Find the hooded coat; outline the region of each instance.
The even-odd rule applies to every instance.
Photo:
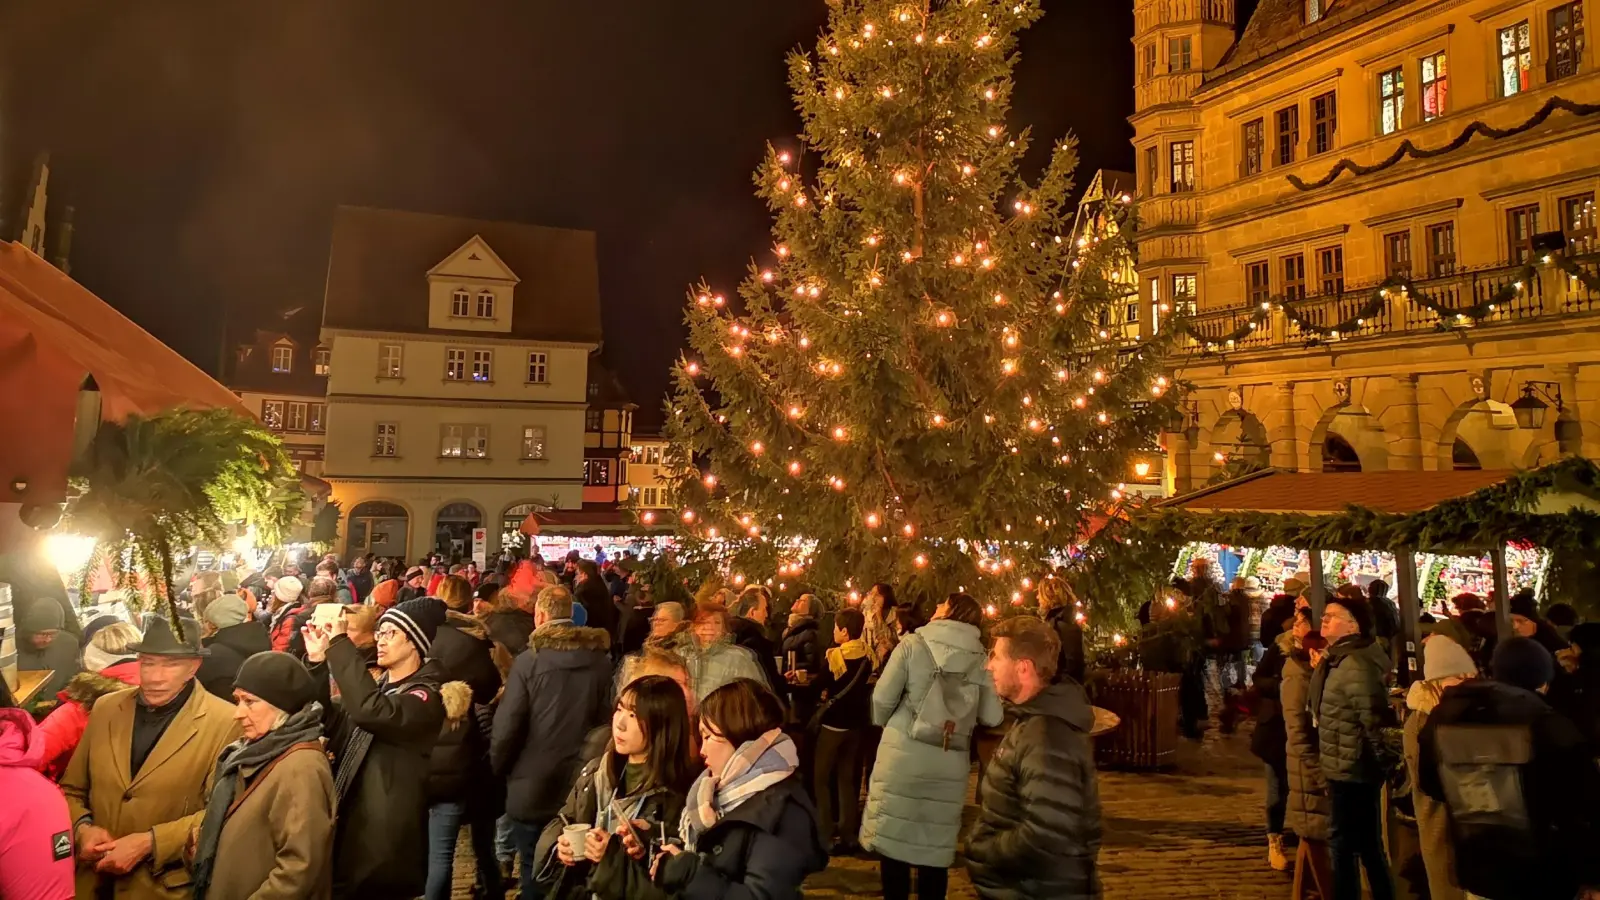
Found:
[[[983,900],[1028,900],[1046,897],[1066,900],[1099,898],[1097,858],[1101,837],[1101,817],[1092,741],[1093,712],[1083,688],[1072,681],[1053,684],[1029,701],[1006,708],[1014,723],[993,755],[978,788],[979,816],[967,838],[965,856],[974,887]]]
[[[1600,774],[1591,748],[1571,722],[1553,710],[1540,695],[1505,683],[1477,679],[1447,689],[1418,735],[1418,786],[1423,794],[1445,803],[1450,810],[1458,881],[1464,890],[1486,897],[1515,897],[1530,900],[1565,900],[1576,895],[1578,886],[1600,885]]]
[[[889,858],[914,865],[948,867],[953,863],[971,766],[969,750],[946,749],[913,739],[910,732],[918,711],[934,681],[935,664],[948,673],[960,672],[980,688],[977,724],[991,727],[1001,724],[1003,709],[985,665],[987,655],[977,627],[947,619],[938,619],[900,640],[885,665],[873,693],[873,722],[885,727],[870,781],[860,840],[861,846]]]
[[[612,697],[611,634],[603,629],[582,627],[556,622],[534,631],[527,649],[515,659],[507,679],[505,692],[494,716],[489,758],[495,773],[507,780],[506,813],[517,821],[541,826],[558,812],[579,771],[585,739],[590,730],[610,719]]]
[[[99,697],[140,683],[138,660],[132,659],[110,666],[98,673],[83,672],[73,677],[59,697],[61,701],[37,727],[44,740],[43,773],[59,781],[88,724],[90,711]]]
[[[45,757],[45,739],[25,711],[18,709],[0,709],[0,795],[6,799],[0,806],[0,897],[45,900],[70,900],[74,895],[73,841],[67,803],[55,785],[39,773]]]
[[[247,621],[240,624],[220,629],[211,637],[203,639],[202,644],[211,651],[203,661],[196,679],[212,694],[228,702],[233,703],[234,680],[242,663],[254,654],[271,650],[271,639],[264,625],[254,621]]]
[[[1419,774],[1419,740],[1420,732],[1439,703],[1441,692],[1436,686],[1421,680],[1412,683],[1405,698],[1410,713],[1403,727],[1403,750],[1417,823],[1423,861],[1426,872],[1429,894],[1432,900],[1462,900],[1464,893],[1455,876],[1455,855],[1450,830],[1449,812],[1443,803],[1417,789]]]
[[[1279,644],[1285,651],[1279,690],[1286,741],[1286,770],[1288,777],[1289,798],[1286,816],[1286,825],[1303,840],[1328,841],[1331,812],[1326,783],[1321,770],[1318,733],[1310,711],[1308,698],[1312,673],[1305,651],[1294,647],[1292,633],[1279,635]]]
[[[1380,731],[1390,716],[1385,678],[1390,668],[1389,660],[1379,643],[1372,637],[1349,635],[1333,643],[1313,676],[1308,704],[1315,717],[1319,735],[1319,759],[1323,777],[1330,780],[1364,783],[1381,783],[1386,776],[1381,767]]]
[[[445,715],[438,689],[445,679],[437,663],[428,660],[407,679],[392,683],[374,683],[361,650],[343,634],[332,639],[324,663],[308,667],[326,711],[324,730],[336,765],[359,765],[350,786],[339,802],[334,847],[334,894],[341,898],[387,898],[420,896],[425,885],[427,860],[427,782],[431,754]],[[357,729],[372,734],[371,743],[359,760],[353,759]],[[330,700],[329,677],[337,684],[342,698],[337,704]]]
[[[446,615],[446,621],[438,630],[434,638],[429,656],[440,665],[447,679],[466,683],[471,690],[472,701],[479,704],[490,704],[500,689],[502,678],[491,657],[492,645],[487,626],[477,618],[451,609]]]
[[[672,896],[686,900],[755,900],[759,898],[799,898],[805,877],[826,867],[829,860],[817,834],[816,812],[802,784],[799,773],[761,791],[724,814],[715,824],[698,836],[692,853],[684,853],[663,862],[658,880]]]
[[[778,649],[768,635],[766,627],[757,621],[743,617],[732,617],[730,621],[730,632],[733,636],[735,644],[748,650],[753,654],[762,672],[767,685],[780,699],[784,697],[785,682],[777,668]]]
[[[471,687],[464,681],[449,681],[440,690],[445,713],[445,720],[431,754],[427,793],[429,804],[449,802],[466,804],[470,812],[469,822],[495,818],[503,811],[504,785],[496,779],[489,763],[489,735],[493,716],[486,706],[475,703]]]

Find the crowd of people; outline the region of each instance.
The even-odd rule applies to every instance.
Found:
[[[1531,591],[1518,592],[1507,600],[1513,635],[1501,640],[1496,630],[1494,599],[1465,594],[1450,599],[1448,616],[1420,615],[1421,664],[1403,691],[1394,665],[1405,631],[1385,581],[1340,585],[1314,616],[1306,574],[1286,579],[1283,592],[1268,599],[1245,577],[1223,589],[1205,559],[1199,559],[1147,613],[1147,643],[1157,658],[1154,666],[1181,674],[1184,728],[1195,735],[1216,706],[1216,720],[1227,729],[1240,706],[1252,707],[1257,721],[1250,747],[1265,765],[1267,864],[1282,871],[1294,867],[1302,895],[1355,900],[1366,890],[1377,900],[1399,896],[1442,898],[1600,898],[1600,646],[1600,623],[1579,623],[1571,607],[1556,603],[1542,615]],[[1193,638],[1178,653],[1174,634]],[[1241,676],[1255,663],[1248,687]]]
[[[630,560],[512,560],[488,573],[358,560],[348,569],[329,556],[309,568],[275,566],[240,582],[199,572],[184,590],[178,618],[149,613],[139,622],[93,620],[71,634],[53,597],[22,606],[28,642],[41,651],[58,644],[59,690],[52,709],[0,709],[0,790],[13,804],[0,818],[0,896],[7,898],[446,898],[458,889],[454,859],[464,827],[475,860],[474,897],[645,898],[799,897],[805,878],[844,853],[878,859],[885,897],[943,898],[959,849],[983,898],[1096,897],[1100,818],[1090,735],[1093,718],[1082,683],[1082,639],[1071,616],[1014,617],[985,631],[978,601],[952,593],[924,621],[885,584],[833,614],[809,594],[778,610],[765,587],[708,585],[690,602],[657,602]],[[977,762],[983,814],[964,831],[962,811]]]

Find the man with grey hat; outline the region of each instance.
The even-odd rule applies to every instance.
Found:
[[[176,890],[186,894],[189,877],[183,863],[184,847],[206,804],[206,777],[221,750],[241,734],[231,706],[197,686],[195,679],[206,653],[192,627],[176,634],[165,616],[150,619],[142,641],[135,647],[140,667],[140,687],[104,695],[94,705],[87,727],[61,782],[73,822],[78,861],[77,896],[91,897],[114,891],[118,897],[169,897]]]
[[[226,594],[212,601],[202,614],[202,645],[211,653],[201,664],[198,679],[206,689],[223,700],[232,702],[234,696],[234,679],[244,661],[257,653],[271,650],[271,641],[266,627],[252,617],[245,601],[236,595]]]

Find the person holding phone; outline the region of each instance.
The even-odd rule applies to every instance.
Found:
[[[688,706],[682,689],[676,680],[662,675],[646,675],[623,687],[613,712],[611,746],[583,768],[559,816],[546,826],[535,853],[536,879],[551,900],[586,900],[592,895],[608,900],[665,900],[669,895],[652,883],[649,870],[652,857],[664,840],[676,838],[688,788],[695,775],[690,747]]]

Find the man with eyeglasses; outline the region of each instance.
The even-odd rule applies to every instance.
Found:
[[[447,612],[443,601],[428,596],[400,602],[380,616],[375,634],[379,677],[374,681],[361,650],[349,639],[343,614],[326,626],[311,624],[303,628],[308,663],[327,712],[324,730],[335,757],[335,787],[338,806],[334,853],[334,896],[351,900],[418,896],[424,891],[427,862],[427,783],[431,753],[445,716],[440,690],[445,673],[426,656]],[[330,701],[329,676],[341,692],[338,705]]]

